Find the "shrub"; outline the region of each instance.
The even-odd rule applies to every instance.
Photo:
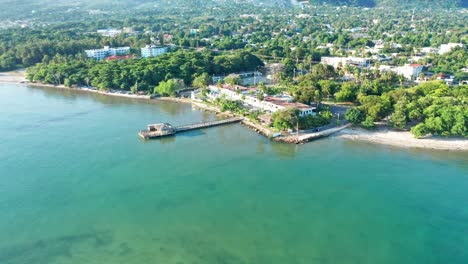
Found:
[[[429,134],[429,130],[425,124],[423,123],[419,123],[419,124],[411,128],[411,133],[417,138],[419,138],[424,136],[428,134]]]
[[[369,116],[367,116],[365,120],[361,123],[362,127],[366,128],[367,129],[371,129],[375,128],[374,119],[373,117]]]
[[[364,113],[358,108],[354,107],[347,110],[345,114],[345,118],[350,122],[354,124],[358,124],[362,122],[364,119]]]

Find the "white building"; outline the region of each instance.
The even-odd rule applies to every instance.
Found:
[[[421,53],[426,54],[430,54],[439,52],[438,51],[438,49],[436,48],[428,47],[425,47],[421,48]]]
[[[107,57],[112,56],[117,56],[128,55],[130,52],[130,47],[123,47],[111,48],[108,46],[106,46],[102,49],[85,50],[87,57],[92,58],[98,60],[102,60]]]
[[[244,87],[236,85],[232,87],[232,86],[226,84],[221,87],[210,85],[209,88],[210,92],[208,96],[213,99],[219,98],[223,96],[229,100],[237,101],[241,101],[250,106],[254,108],[273,113],[280,110],[289,109],[295,109],[299,110],[299,116],[315,115],[315,107],[310,106],[305,104],[294,102],[291,96],[266,96],[263,101],[258,99],[255,94],[257,93],[257,89]]]
[[[97,30],[97,33],[103,36],[110,37],[114,37],[122,33],[122,30],[114,29],[108,28],[110,29],[105,29]]]
[[[349,57],[322,57],[321,59],[321,63],[333,66],[335,68],[336,68],[340,66],[342,67],[348,64],[360,67],[368,67],[370,64],[370,60],[369,58]]]
[[[406,79],[411,80],[415,80],[418,78],[422,71],[424,66],[420,64],[406,64],[406,65],[398,67],[393,67],[385,65],[381,65],[379,69],[381,71],[392,71],[400,75],[403,75]]]
[[[444,82],[448,85],[453,85],[455,77],[456,76],[447,76],[444,74],[440,74],[437,78],[437,80],[440,80]]]
[[[261,82],[267,83],[269,81],[265,79],[267,78],[263,78],[263,74],[261,72],[257,71],[252,71],[248,72],[243,72],[233,74],[236,75],[241,79],[240,85],[249,85],[253,84],[255,85]],[[212,80],[213,83],[218,83],[218,81],[224,81],[224,78],[228,76],[225,75],[213,75]]]
[[[373,60],[381,62],[388,61],[392,59],[388,57],[385,56],[385,55],[375,54],[377,55],[373,55],[372,58]]]
[[[154,57],[161,55],[168,52],[168,48],[154,45],[147,45],[143,48],[141,48],[141,55],[143,58]]]
[[[374,47],[367,47],[365,48],[365,52],[369,52],[373,54],[377,54],[381,53],[384,48],[384,44],[375,44]]]
[[[457,47],[463,47],[465,46],[461,43],[449,43],[447,44],[442,44],[439,49],[439,54],[441,55],[449,52],[453,49]]]

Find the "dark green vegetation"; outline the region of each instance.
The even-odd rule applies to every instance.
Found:
[[[326,1],[320,0],[311,0],[309,1],[313,4],[327,4],[341,6],[345,6],[343,5],[350,6],[354,6],[371,7],[375,7],[376,5],[376,1],[372,0],[324,0]]]
[[[358,55],[366,55],[362,48],[374,46],[373,40],[381,40],[387,43],[383,53],[387,55],[397,52],[404,56],[391,62],[396,65],[405,64],[414,53],[414,48],[429,46],[437,47],[441,44],[451,42],[466,42],[466,14],[456,10],[439,9],[435,11],[428,8],[435,8],[439,5],[421,5],[427,8],[417,8],[412,24],[412,9],[402,2],[397,5],[390,2],[379,3],[377,8],[367,9],[352,7],[337,9],[332,6],[322,6],[315,8],[311,5],[307,5],[302,9],[288,6],[289,1],[279,1],[235,2],[175,0],[169,4],[159,1],[42,1],[3,1],[1,5],[5,20],[0,19],[7,29],[0,31],[0,70],[9,70],[33,65],[41,61],[46,55],[50,58],[56,54],[67,55],[82,54],[84,49],[97,48],[107,45],[113,46],[130,45],[135,55],[139,56],[139,48],[154,41],[159,44],[172,44],[186,48],[207,47],[224,51],[229,50],[245,49],[254,53],[264,60],[287,63],[286,59],[290,59],[288,74],[292,75],[295,67],[297,72],[308,70],[312,62],[319,61],[322,55],[345,55],[347,47],[356,49]],[[125,33],[115,38],[103,37],[92,32],[104,28],[130,28],[139,33],[135,34]],[[458,69],[436,68],[430,70],[456,74]],[[334,49],[320,47],[327,44],[334,44]],[[403,45],[401,48],[392,47],[397,43]],[[295,14],[304,14],[309,16],[297,17]],[[164,34],[170,34],[171,38],[163,38]],[[455,3],[448,1],[437,1],[443,3]],[[20,28],[23,24],[27,28]]]
[[[463,72],[462,69],[468,66],[468,48],[457,48],[446,54],[440,55],[435,55],[424,60],[422,63],[432,65],[432,70],[437,73],[449,73],[454,74],[456,80],[468,80],[468,72]]]
[[[31,1],[19,0],[0,0],[0,5],[2,8],[0,11],[0,18],[7,18],[16,17],[20,19],[29,18],[41,18],[49,14],[50,19],[60,20],[79,19],[88,18],[90,10],[100,11],[105,14],[120,12],[146,12],[150,10],[159,9],[163,9],[167,6],[177,7],[183,11],[189,11],[189,8],[196,9],[205,7],[219,6],[225,4],[224,2],[211,0],[181,0],[165,1],[149,0],[151,1],[138,0],[134,1],[122,0],[113,1],[109,0],[100,0],[96,1],[88,0],[80,0],[76,1],[66,0],[61,1],[43,0],[35,0]],[[439,7],[443,8],[468,7],[468,3],[464,0],[449,0],[445,1],[435,0],[413,0],[409,1],[401,0],[309,0],[312,5],[320,5],[325,4],[339,6],[374,7],[396,8],[397,7],[406,8],[410,7],[427,8]],[[259,6],[271,6],[291,8],[292,6],[290,0],[260,0],[253,3]],[[251,4],[253,2],[245,1],[237,1],[241,5]],[[236,6],[238,5],[229,1],[229,4]]]
[[[355,124],[371,129],[375,127],[375,122],[382,121],[397,129],[410,129],[417,138],[429,134],[448,136],[468,136],[468,85],[450,87],[441,81],[433,81],[410,87],[402,86],[401,77],[392,72],[383,72],[368,70],[363,70],[352,67],[338,68],[337,72],[323,65],[319,64],[311,68],[311,73],[301,76],[295,81],[290,83],[283,89],[293,95],[297,101],[308,104],[315,103],[320,108],[320,102],[324,100],[334,100],[338,102],[354,103],[357,107],[349,109],[346,114],[346,119]],[[318,127],[329,123],[332,117],[327,109],[322,109],[316,117],[304,118],[298,122],[301,128],[309,128]],[[295,128],[297,120],[291,113],[278,113],[273,119],[276,128]],[[340,82],[333,80],[333,76],[339,76],[347,72],[354,72],[355,80],[346,82]],[[461,50],[455,50],[445,58],[450,58],[454,54],[459,54]]]
[[[84,37],[83,35],[63,29],[59,30],[54,28],[50,29],[38,30],[27,29],[19,30],[11,29],[0,31],[0,70],[10,70],[18,68],[31,66],[37,63],[42,62],[48,63],[56,54],[65,55],[71,55],[82,54],[85,49],[89,49],[99,47],[101,43],[104,44],[99,37],[95,36]]]
[[[332,119],[332,113],[326,108],[321,108],[317,115],[312,115],[300,117],[298,111],[293,109],[278,111],[272,114],[272,126],[277,129],[280,130],[296,129],[297,127],[300,129],[310,129],[328,125]]]
[[[467,1],[463,0],[450,0],[448,1],[430,0],[371,0],[310,0],[311,3],[316,4],[320,4],[324,3],[332,5],[342,6],[344,5],[351,6],[374,7],[420,7],[443,7],[447,8],[454,7],[468,7]]]
[[[49,62],[40,63],[28,69],[27,78],[32,81],[58,85],[64,84],[68,86],[76,85],[80,86],[91,85],[100,89],[120,89],[129,91],[135,86],[137,90],[150,91],[161,82],[176,78],[182,80],[186,85],[190,85],[197,76],[217,74],[223,74],[245,70],[252,70],[263,65],[262,61],[254,55],[245,51],[229,54],[220,55],[207,50],[201,52],[180,50],[149,59],[133,59],[122,61],[97,62],[84,58],[56,56]],[[167,95],[173,93],[162,92]]]
[[[409,88],[401,88],[385,92],[381,95],[359,95],[358,100],[359,106],[348,110],[345,117],[351,122],[355,124],[361,124],[363,127],[370,128],[374,127],[374,121],[388,120],[389,124],[395,128],[400,129],[405,129],[410,128],[412,133],[417,137],[421,137],[429,134],[445,136],[461,136],[468,137],[468,86],[457,86],[452,88],[441,82],[429,82]]]

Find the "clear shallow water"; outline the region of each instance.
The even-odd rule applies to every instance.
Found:
[[[398,149],[331,138],[300,146],[273,143],[240,125],[213,128],[146,143],[140,142],[135,132],[149,123],[166,121],[176,125],[216,118],[211,114],[194,110],[191,106],[171,103],[147,103],[63,90],[30,88],[24,86],[0,84],[0,264],[34,263],[153,263],[178,264],[186,263],[418,263],[468,263],[468,153],[434,152]]]

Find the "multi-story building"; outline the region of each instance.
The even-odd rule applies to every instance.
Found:
[[[421,53],[425,54],[429,54],[436,53],[440,50],[439,49],[431,47],[424,47],[422,48],[421,49]]]
[[[106,46],[102,49],[85,50],[87,57],[92,58],[98,60],[102,60],[110,56],[121,56],[128,55],[130,52],[130,47],[123,47],[111,48],[108,46]]]
[[[224,97],[229,100],[240,101],[254,108],[259,109],[272,113],[280,110],[289,109],[297,109],[299,112],[299,116],[315,115],[315,107],[310,106],[305,104],[294,102],[290,96],[266,96],[264,100],[260,100],[255,96],[257,92],[260,92],[255,88],[249,88],[237,85],[233,86],[226,84],[220,87],[214,85],[210,85],[209,88],[210,91],[209,96],[213,99],[217,98]]]
[[[97,33],[103,36],[110,37],[114,37],[122,33],[122,30],[114,29],[108,28],[110,29],[103,29],[97,30]]]
[[[154,45],[147,45],[143,48],[141,48],[141,55],[143,58],[154,57],[155,57],[168,52],[168,48]]]
[[[439,49],[439,54],[441,55],[449,52],[453,49],[457,47],[463,47],[465,46],[461,43],[449,43],[447,44],[442,44]]]
[[[406,65],[398,67],[393,67],[385,65],[381,65],[379,69],[381,71],[392,71],[400,75],[403,75],[406,79],[411,80],[416,80],[422,72],[424,67],[423,65],[419,64],[406,64]]]
[[[402,74],[406,78],[410,80],[414,80],[417,79],[423,70],[423,65],[419,64],[409,64],[396,68],[398,69],[397,72],[398,74]]]
[[[369,67],[370,65],[370,59],[368,58],[348,57],[322,57],[321,59],[321,63],[333,66],[335,68],[339,67],[340,66],[342,67],[349,64],[349,65],[353,65],[359,67]]]

